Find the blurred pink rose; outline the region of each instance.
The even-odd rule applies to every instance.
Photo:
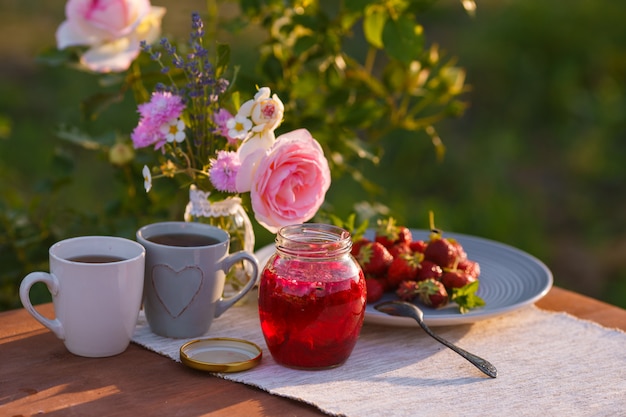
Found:
[[[165,8],[152,6],[149,0],[68,0],[65,10],[66,19],[59,27],[56,34],[58,48],[63,49],[67,47],[83,45],[91,47],[81,57],[81,64],[88,69],[98,72],[117,72],[126,70],[138,55],[140,51],[140,41],[144,40],[148,43],[153,43],[160,35],[162,18],[165,13]]]
[[[306,222],[312,218],[324,201],[325,195],[330,186],[331,178],[328,163],[324,156],[322,148],[306,129],[299,129],[280,136],[259,163],[253,177],[253,185],[251,191],[251,203],[257,221],[270,232],[274,233],[282,226]]]

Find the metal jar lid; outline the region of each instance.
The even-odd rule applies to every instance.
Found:
[[[189,367],[203,371],[216,372],[238,372],[253,368],[261,361],[262,355],[262,351],[259,346],[246,340],[230,338],[209,338],[195,340],[188,342],[181,346],[180,351],[180,358],[182,363]]]

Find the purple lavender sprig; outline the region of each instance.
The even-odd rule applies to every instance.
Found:
[[[219,110],[219,102],[221,97],[226,91],[229,85],[228,80],[221,78],[216,79],[213,65],[210,60],[209,51],[204,46],[204,25],[199,13],[193,12],[191,19],[191,28],[189,40],[189,52],[183,57],[176,48],[167,38],[163,38],[159,43],[161,50],[156,50],[145,42],[140,43],[142,50],[149,55],[151,59],[159,64],[161,68],[161,73],[168,77],[170,85],[160,83],[155,86],[155,90],[161,92],[168,92],[180,96],[187,108],[188,124],[192,142],[197,152],[190,152],[201,168],[204,163],[218,148],[215,137],[216,127],[211,116]],[[184,84],[180,85],[176,82],[175,73],[182,73],[185,78]],[[164,58],[169,59],[169,65],[164,62]]]

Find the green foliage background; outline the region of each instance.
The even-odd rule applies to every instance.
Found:
[[[440,162],[429,135],[400,129],[385,131],[369,143],[372,154],[380,158],[378,165],[367,159],[354,161],[356,168],[377,185],[373,192],[356,184],[349,174],[335,180],[328,194],[328,210],[345,217],[357,201],[383,202],[400,222],[415,228],[427,228],[428,210],[435,210],[437,225],[445,230],[482,236],[516,246],[544,260],[555,275],[556,284],[626,307],[626,54],[626,29],[620,19],[626,12],[626,4],[609,0],[574,0],[565,4],[537,0],[479,1],[475,18],[469,17],[457,0],[440,0],[418,14],[428,44],[438,43],[441,55],[457,58],[457,64],[467,70],[466,83],[472,87],[462,98],[470,105],[461,118],[445,120],[437,129],[448,151]],[[112,234],[132,238],[137,227],[152,220],[181,218],[187,192],[173,184],[159,183],[160,192],[145,196],[137,168],[110,166],[104,153],[75,146],[57,137],[58,122],[102,133],[98,143],[110,145],[133,128],[137,121],[133,99],[128,97],[94,121],[82,120],[78,100],[102,89],[93,77],[76,71],[42,65],[34,58],[54,42],[54,31],[63,18],[64,0],[0,0],[0,199],[0,310],[20,307],[16,288],[27,272],[47,269],[47,247],[60,239],[81,234]],[[218,29],[220,39],[231,44],[234,62],[241,65],[241,89],[261,80],[256,77],[260,28],[245,25]],[[187,36],[190,11],[205,9],[207,3],[190,0],[152,1],[169,9],[163,27],[177,36]],[[295,81],[277,73],[272,87],[281,94],[298,95],[297,100],[316,99],[315,92],[293,87]],[[239,16],[235,2],[227,3],[220,12],[229,17]],[[257,229],[258,246],[271,243],[272,235]],[[45,288],[35,288],[34,300],[47,301]],[[321,122],[294,115],[293,124]],[[358,51],[359,45],[343,45]],[[241,2],[253,7],[257,2]],[[176,196],[175,202],[165,196]]]

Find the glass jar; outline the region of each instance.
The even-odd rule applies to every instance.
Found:
[[[284,227],[279,230],[275,240],[276,250],[263,269],[259,286],[259,309],[261,328],[271,355],[279,364],[290,367],[305,369],[329,368],[341,365],[350,355],[355,345],[363,323],[366,305],[366,288],[364,275],[358,263],[350,253],[352,242],[349,232],[341,228],[323,224],[302,224]]]

